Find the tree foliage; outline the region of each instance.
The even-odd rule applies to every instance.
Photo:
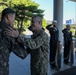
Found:
[[[36,4],[35,1],[29,0],[0,0],[0,7],[1,5],[0,9],[1,7],[0,13],[2,10],[3,9],[7,7],[10,7],[14,9],[16,12],[16,25],[15,23],[16,26],[15,27],[25,30],[30,24],[30,20],[32,16],[36,14],[42,17],[43,19],[44,13],[43,15],[44,10],[40,9],[37,8],[40,6],[37,2]],[[44,27],[46,23],[45,20],[43,21],[44,25]]]
[[[45,29],[47,25],[47,24],[46,20],[43,18],[42,21],[42,25]]]

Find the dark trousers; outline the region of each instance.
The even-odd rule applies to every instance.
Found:
[[[64,46],[64,62],[68,62],[69,60],[70,46],[71,42],[69,41],[65,43]]]
[[[54,62],[55,60],[57,48],[57,41],[52,41],[54,42],[50,41],[50,64],[53,65],[56,63]]]

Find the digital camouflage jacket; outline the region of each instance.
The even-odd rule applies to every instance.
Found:
[[[24,46],[17,42],[16,43],[16,39],[9,36],[5,35],[4,30],[5,32],[5,28],[8,28],[8,25],[6,23],[2,22],[0,22],[0,75],[9,75],[9,60],[10,52],[12,51],[13,52],[18,56],[22,58],[22,57],[26,57],[22,55],[26,54],[24,55],[28,54],[26,53],[25,50]]]
[[[31,59],[31,75],[47,75],[48,69],[48,36],[42,28],[41,31],[38,33],[32,33],[34,34],[30,37],[32,38],[26,38],[21,35],[19,36],[18,41],[25,45],[26,46],[30,49]]]

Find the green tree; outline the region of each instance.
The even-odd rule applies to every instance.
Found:
[[[0,5],[1,5],[1,7],[3,6],[3,8],[1,8],[1,11],[3,8],[10,7],[13,8],[16,11],[16,26],[15,27],[19,28],[20,30],[21,31],[21,29],[25,30],[30,25],[30,22],[29,22],[32,16],[36,14],[36,15],[39,15],[40,16],[43,17],[44,15],[43,15],[44,10],[41,9],[38,9],[39,6],[41,6],[33,1],[31,0],[0,0]],[[26,27],[26,28],[23,27]],[[26,24],[27,24],[27,25]],[[26,25],[26,26],[25,26]]]
[[[47,25],[47,24],[46,20],[43,18],[42,21],[42,25],[45,29]]]

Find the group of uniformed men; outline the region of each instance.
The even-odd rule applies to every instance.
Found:
[[[59,40],[59,30],[57,26],[58,26],[57,23],[56,19],[55,21],[52,21],[54,22],[46,27],[49,31],[50,35],[50,65],[52,69],[57,69],[56,60],[57,46],[57,44]],[[72,32],[70,30],[70,25],[66,25],[66,29],[65,27],[62,31],[64,38],[64,64],[66,64],[70,63],[69,60],[70,46],[71,46],[72,38]],[[53,26],[53,27],[52,28],[52,26]]]
[[[32,17],[31,22],[31,26],[28,28],[33,32],[33,36],[32,34],[31,38],[26,38],[25,35],[20,34],[18,30],[13,28],[15,17],[15,13],[16,15],[15,11],[10,8],[5,8],[2,12],[2,14],[0,24],[0,75],[9,75],[9,57],[11,52],[13,52],[18,56],[23,59],[30,53],[31,57],[31,75],[48,75],[48,36],[42,27],[42,18],[36,15]],[[49,24],[46,28],[49,30],[51,36],[50,39],[50,64],[52,69],[53,69],[57,68],[55,60],[56,55],[57,43],[59,39],[59,31],[57,27],[57,22],[55,22],[57,21],[53,22],[53,27],[51,27],[51,29]],[[69,53],[69,49],[70,43],[72,40],[72,35],[70,31],[70,27],[68,26],[62,31],[64,35],[64,63],[67,64],[69,63],[69,55],[68,57]],[[26,46],[26,50],[25,48],[24,46]]]

